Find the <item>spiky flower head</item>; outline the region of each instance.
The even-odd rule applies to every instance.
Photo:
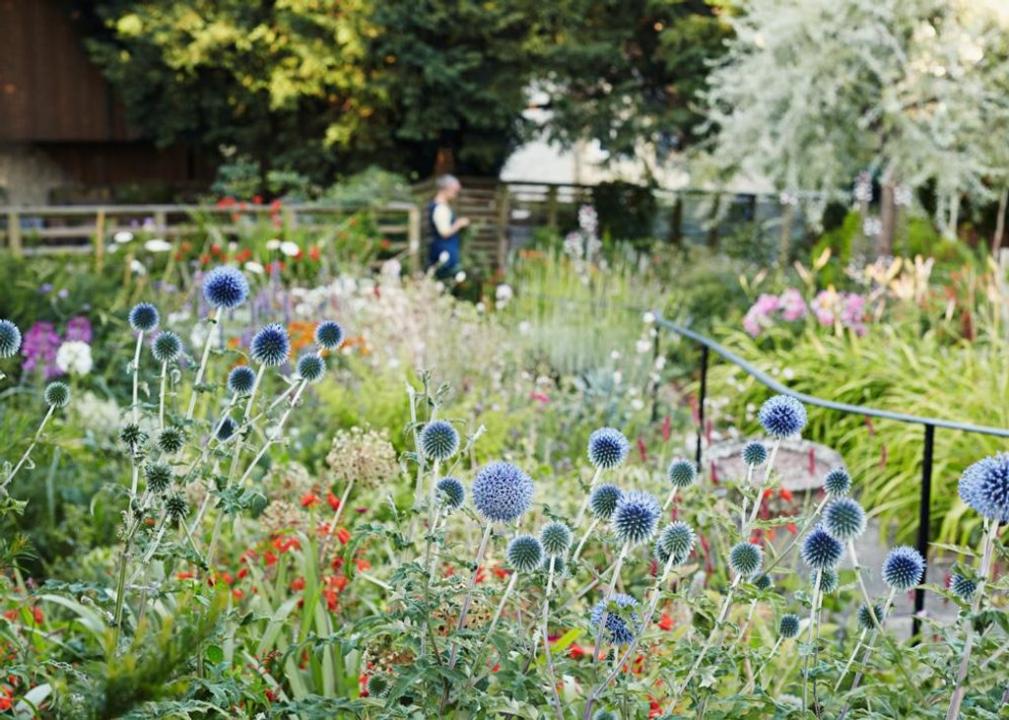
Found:
[[[367,690],[370,697],[382,698],[386,696],[391,688],[390,680],[383,673],[377,673],[370,676],[367,681]]]
[[[230,415],[224,417],[220,422],[217,428],[216,435],[217,439],[222,442],[230,438],[234,433],[236,429],[236,425]]]
[[[761,441],[753,440],[746,443],[742,451],[742,457],[745,464],[752,467],[758,467],[766,462],[769,454],[766,446]]]
[[[959,573],[954,573],[951,578],[950,585],[950,589],[957,597],[966,602],[972,599],[977,586],[975,581]]]
[[[135,454],[138,449],[147,441],[147,435],[136,423],[128,423],[121,428],[120,435],[120,439],[130,452]]]
[[[287,360],[290,349],[290,344],[287,332],[281,324],[268,324],[258,331],[252,340],[250,350],[253,360],[262,365],[273,367],[281,365]]]
[[[229,391],[236,395],[248,395],[252,390],[255,384],[256,374],[254,370],[246,365],[239,365],[232,369],[229,374],[227,380],[227,384]]]
[[[965,470],[960,481],[960,496],[967,504],[984,517],[1002,523],[1009,523],[1009,452],[1004,452],[983,459],[974,463]]]
[[[819,590],[825,594],[830,594],[837,590],[839,586],[839,577],[836,570],[827,568],[819,571],[820,575],[820,579]],[[815,590],[816,570],[811,574],[810,581]]]
[[[907,591],[920,583],[923,577],[925,568],[925,560],[916,549],[906,546],[900,546],[891,550],[885,559],[882,566],[882,576],[886,584],[892,589],[899,591]]]
[[[790,396],[784,395],[776,395],[764,402],[759,411],[758,416],[760,422],[766,433],[773,438],[782,439],[798,434],[805,426],[807,419],[806,411],[802,403]]]
[[[863,603],[859,608],[857,612],[857,623],[860,629],[868,631],[874,630],[876,626],[876,622],[882,623],[884,619],[883,607],[882,604],[877,603],[872,606],[871,614],[869,606]],[[875,617],[875,623],[873,619],[873,614]]]
[[[245,301],[249,293],[249,284],[244,275],[237,269],[226,266],[219,266],[207,273],[203,280],[202,288],[204,297],[209,304],[216,308],[233,309]]]
[[[164,428],[159,434],[157,440],[158,447],[162,453],[169,454],[173,454],[179,452],[184,445],[185,439],[185,432],[180,428],[172,426]]]
[[[592,464],[599,469],[611,469],[623,463],[629,451],[629,443],[626,437],[618,430],[607,426],[594,431],[590,436],[588,444],[588,456]]]
[[[843,546],[841,542],[822,528],[818,526],[807,535],[802,544],[801,555],[804,562],[813,570],[825,570],[832,569],[838,565],[843,554]]]
[[[145,475],[147,482],[148,489],[152,492],[160,494],[167,490],[171,486],[173,479],[173,472],[170,466],[164,463],[148,463],[145,468]]]
[[[182,344],[178,335],[170,331],[163,331],[157,335],[152,345],[152,353],[154,357],[158,362],[163,363],[171,362],[178,358],[182,351]]]
[[[866,515],[860,504],[851,498],[842,497],[831,501],[824,510],[823,521],[823,526],[827,532],[840,541],[847,542],[859,537],[864,531],[866,526]]]
[[[800,626],[800,619],[794,614],[788,613],[781,616],[779,620],[778,630],[780,638],[789,639],[794,638],[799,634]]]
[[[324,360],[316,353],[307,353],[300,356],[297,362],[297,375],[309,383],[315,383],[322,379],[325,373],[326,367]]]
[[[770,576],[766,574],[760,574],[753,582],[756,589],[763,592],[769,590],[773,587],[773,582]]]
[[[178,495],[172,495],[167,498],[165,506],[166,512],[169,518],[178,521],[184,519],[188,513],[188,506],[184,498]]]
[[[687,523],[680,521],[669,523],[661,532],[656,545],[656,553],[660,561],[664,563],[668,561],[670,557],[674,558],[674,563],[682,563],[690,553],[696,540],[696,536],[693,530]]]
[[[544,557],[543,547],[538,539],[531,535],[518,535],[509,542],[506,553],[508,563],[518,572],[531,572],[539,567]]]
[[[20,348],[22,340],[22,336],[18,327],[11,321],[4,319],[0,321],[0,358],[6,358],[14,356]]]
[[[564,558],[561,556],[548,556],[550,555],[544,557],[542,568],[545,571],[550,573],[551,569],[555,576],[563,573],[566,566]]]
[[[619,542],[635,545],[649,540],[655,532],[660,512],[659,504],[652,495],[639,491],[631,491],[624,494],[618,502],[613,514],[612,523],[614,532]]]
[[[443,420],[434,420],[426,424],[421,431],[420,436],[421,449],[425,457],[434,460],[442,461],[451,457],[458,451],[460,440],[458,433],[451,423]]]
[[[143,302],[134,306],[130,311],[128,315],[128,321],[132,329],[137,332],[149,332],[154,330],[158,325],[160,319],[158,310],[155,306],[149,303]]]
[[[763,553],[760,547],[751,543],[743,541],[738,543],[731,549],[729,557],[730,565],[734,572],[739,575],[746,578],[752,577],[760,572],[763,561]]]
[[[572,543],[572,534],[570,528],[564,523],[559,521],[555,521],[547,524],[541,529],[540,538],[545,553],[550,556],[560,556],[565,554]]]
[[[48,384],[44,390],[44,399],[46,404],[51,407],[60,408],[66,407],[70,400],[70,387],[63,382],[55,381]]]
[[[830,470],[825,476],[823,482],[824,489],[830,496],[835,497],[846,496],[850,491],[852,483],[851,477],[844,467],[839,466]]]
[[[339,323],[332,321],[324,321],[317,326],[315,333],[315,340],[318,345],[328,350],[333,350],[338,348],[342,343],[344,336],[344,331],[342,327]]]
[[[527,511],[531,505],[534,489],[532,479],[519,468],[509,463],[497,461],[485,465],[477,474],[472,487],[472,493],[475,506],[483,518],[491,522],[509,523],[515,520]]]
[[[609,520],[612,516],[618,503],[623,496],[623,492],[616,486],[612,484],[604,483],[595,487],[591,493],[589,501],[590,510],[595,517],[600,520]]]
[[[698,473],[694,463],[684,458],[674,458],[668,467],[667,472],[667,478],[674,487],[681,488],[685,488],[692,485],[696,482]]]
[[[599,630],[605,615],[605,626],[608,641],[617,645],[628,644],[632,642],[640,627],[640,619],[634,609],[638,604],[634,597],[621,593],[616,593],[607,601],[600,601],[593,607],[590,620],[592,626]]]
[[[592,720],[617,720],[617,717],[612,711],[602,709],[597,711],[593,715]]]
[[[444,507],[450,510],[455,510],[462,506],[465,498],[465,492],[464,487],[460,481],[453,477],[443,477],[436,483],[436,491],[437,495]]]

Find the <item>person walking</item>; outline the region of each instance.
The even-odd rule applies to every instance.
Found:
[[[438,177],[436,181],[437,190],[433,200],[428,206],[428,214],[431,236],[428,259],[428,268],[435,268],[435,274],[440,277],[446,277],[456,273],[460,263],[461,231],[470,225],[470,220],[465,217],[457,218],[450,203],[459,195],[462,187],[458,179],[451,175],[446,174]]]

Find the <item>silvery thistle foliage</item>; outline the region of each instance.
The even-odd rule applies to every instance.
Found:
[[[248,395],[252,390],[255,384],[256,372],[246,365],[241,365],[232,369],[229,373],[227,380],[227,386],[230,392],[236,395]]]
[[[639,491],[630,491],[622,496],[618,502],[612,517],[612,524],[615,535],[621,543],[635,545],[648,541],[655,532],[660,512],[659,506],[654,497],[647,493]]]
[[[604,427],[596,430],[590,435],[587,453],[591,463],[598,469],[610,469],[618,466],[623,463],[629,451],[630,445],[624,434],[614,428]]]
[[[832,469],[825,475],[823,483],[825,491],[832,497],[839,497],[848,495],[850,491],[852,483],[850,475],[844,467],[837,467]]]
[[[1009,523],[1009,453],[999,453],[976,462],[965,470],[960,480],[958,490],[963,501],[984,517],[1002,523]]]
[[[746,443],[742,451],[742,457],[745,464],[752,467],[757,467],[764,464],[768,458],[768,451],[766,446],[761,441],[753,440]]]
[[[827,505],[823,513],[823,526],[829,534],[843,542],[848,542],[858,537],[864,532],[866,525],[866,515],[860,504],[851,498],[838,498]]]
[[[490,522],[508,523],[517,519],[527,511],[531,505],[534,489],[532,480],[524,471],[509,463],[495,460],[479,470],[471,488],[475,507],[483,518]]]
[[[881,623],[884,621],[883,606],[877,603],[872,606],[872,613],[867,605],[861,604],[857,612],[857,623],[860,629],[864,631],[876,629],[873,620],[873,614],[877,622]]]
[[[22,337],[20,330],[13,322],[5,319],[0,320],[0,358],[8,358],[14,356],[21,347]]]
[[[464,487],[460,481],[453,477],[444,477],[439,479],[436,485],[436,490],[437,496],[444,507],[450,510],[455,510],[462,506],[465,499],[465,491]]]
[[[592,513],[597,519],[605,521],[610,519],[620,500],[623,496],[623,492],[619,488],[611,484],[605,483],[597,486],[591,493],[589,501],[589,506]]]
[[[128,320],[132,329],[137,332],[151,332],[158,326],[160,318],[158,311],[155,306],[149,303],[143,302],[134,306],[130,311],[128,315]]]
[[[537,569],[542,563],[544,556],[543,546],[538,539],[530,535],[520,535],[513,538],[508,544],[506,554],[509,565],[519,572],[531,572]]]
[[[822,571],[835,568],[842,557],[844,549],[840,541],[831,535],[821,527],[816,527],[804,539],[801,549],[802,560],[812,569]]]
[[[70,399],[70,387],[63,382],[55,381],[48,384],[44,390],[44,400],[47,405],[54,408],[62,408],[68,406]]]
[[[640,619],[634,609],[638,604],[634,598],[623,593],[616,593],[607,600],[598,602],[592,609],[590,619],[591,625],[598,631],[605,615],[606,640],[617,645],[624,645],[632,642],[640,628]]]
[[[572,542],[572,534],[570,529],[564,522],[554,521],[546,525],[541,529],[540,536],[540,541],[546,554],[550,556],[561,556],[565,554],[569,548]]]
[[[895,591],[906,591],[918,585],[924,576],[925,561],[918,551],[908,546],[900,546],[891,550],[885,559],[882,566],[882,576],[886,584]]]
[[[215,308],[224,309],[234,309],[245,301],[249,293],[249,285],[244,275],[236,269],[228,266],[221,266],[215,268],[204,276],[202,284],[203,295],[208,304]]]
[[[460,442],[459,434],[449,422],[442,420],[436,420],[427,423],[420,432],[420,444],[424,456],[430,459],[440,461],[446,460],[453,456],[458,450]]]
[[[776,439],[782,439],[796,435],[801,432],[807,421],[807,416],[805,408],[798,400],[786,395],[777,395],[764,402],[759,411],[758,418],[766,433]]]
[[[694,463],[684,458],[674,458],[667,468],[667,477],[672,486],[683,489],[692,485],[697,481],[697,469]]]
[[[265,326],[256,333],[251,342],[250,353],[255,362],[268,367],[276,367],[286,363],[290,350],[290,342],[286,331],[281,325],[273,323]]]
[[[800,619],[794,614],[789,613],[781,616],[778,626],[778,633],[781,638],[786,639],[790,639],[795,637],[799,634],[800,626]]]
[[[756,575],[760,572],[763,562],[763,552],[759,546],[744,541],[736,544],[730,551],[729,559],[732,570],[741,577],[750,578]]]
[[[325,349],[330,350],[338,349],[342,342],[344,337],[344,331],[342,327],[339,323],[332,321],[324,321],[317,326],[315,333],[315,340],[318,345]]]

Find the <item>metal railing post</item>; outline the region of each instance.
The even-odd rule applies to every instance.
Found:
[[[930,529],[930,512],[932,471],[935,427],[930,424],[925,424],[919,511],[919,522],[916,545],[918,552],[926,559],[925,572],[927,574],[927,565]],[[925,602],[925,573],[914,594],[914,614],[912,620],[912,636],[916,642],[920,635],[921,627],[921,619],[924,612]]]
[[[698,404],[698,432],[695,456],[695,460],[699,473],[702,468],[702,453],[703,441],[705,430],[705,403],[707,387],[707,376],[709,353],[707,345],[702,345],[701,350],[700,379],[700,384]]]

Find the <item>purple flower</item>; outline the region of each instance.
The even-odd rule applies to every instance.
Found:
[[[768,294],[761,294],[753,305],[748,311],[743,320],[743,324],[744,328],[751,336],[755,337],[772,324],[771,315],[780,308],[780,301],[777,296]]]
[[[785,290],[781,295],[779,299],[783,319],[787,321],[792,322],[800,319],[807,314],[807,306],[800,292],[797,289],[791,288]]]
[[[82,315],[73,317],[67,322],[66,333],[66,341],[79,341],[91,344],[93,336],[92,325],[87,317]]]
[[[26,372],[41,371],[45,380],[58,376],[60,372],[55,362],[57,350],[61,344],[61,340],[52,323],[37,320],[24,335],[21,352],[25,358],[22,368]]]

